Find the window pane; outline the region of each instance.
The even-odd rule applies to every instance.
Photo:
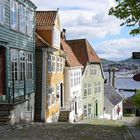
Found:
[[[18,4],[15,0],[11,0],[10,3],[10,25],[12,29],[17,30],[18,28]]]

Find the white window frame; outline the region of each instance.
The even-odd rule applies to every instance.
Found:
[[[90,83],[88,83],[88,95],[91,95],[92,91],[92,88]]]
[[[33,54],[28,52],[27,55],[27,65],[26,68],[27,66],[26,72],[26,76],[27,74],[26,78],[29,79],[33,79]]]
[[[53,33],[53,45],[58,48],[60,48],[60,31],[56,28],[54,28]]]
[[[27,52],[22,50],[15,49],[11,49],[11,78],[14,78],[15,81],[19,80],[23,81],[21,80],[24,80],[24,75],[27,80],[32,80],[33,78],[33,54],[31,52]],[[28,59],[29,57],[28,58],[29,54],[31,56],[30,59]],[[23,56],[24,53],[24,58]]]
[[[59,74],[60,70],[60,57],[57,56],[56,59],[57,60],[56,63],[56,72],[58,72]]]
[[[20,79],[20,80],[24,80],[24,77],[26,77],[25,73],[26,75],[26,55],[25,51],[19,51],[19,69],[20,73],[19,71]]]
[[[27,16],[26,15],[27,19],[27,35],[32,37],[33,35],[33,31],[34,27],[33,22],[34,14],[32,10],[27,8],[26,12]]]
[[[48,54],[48,71],[49,73],[52,72],[51,60],[51,56],[52,55]]]
[[[19,78],[19,63],[18,65],[19,61],[18,63],[19,59],[19,54],[17,49],[11,49],[11,79],[14,79],[16,82]]]
[[[97,65],[91,65],[90,68],[90,74],[91,76],[96,75],[98,75],[98,70]]]
[[[95,92],[96,94],[101,92],[102,90],[102,85],[100,81],[96,82],[95,82],[94,86],[95,88]]]
[[[10,25],[11,29],[16,30],[18,30],[18,2],[14,0],[10,0]]]
[[[92,111],[92,106],[90,102],[88,105],[88,117],[91,117]]]
[[[88,106],[86,105],[83,106],[84,111],[83,112],[84,118],[87,118],[88,114],[87,110],[88,108]]]
[[[0,24],[4,24],[5,22],[5,0],[0,0]]]
[[[87,97],[88,93],[88,84],[86,83],[84,83],[84,95],[82,96]]]

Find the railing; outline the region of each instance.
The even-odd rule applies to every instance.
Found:
[[[15,104],[15,98],[16,98],[15,94],[15,90],[23,90],[24,95],[23,93],[23,98],[25,101],[26,97],[26,80],[24,75],[23,83],[23,87],[15,87],[15,80],[13,79],[8,81],[10,81],[10,86],[8,86],[8,102],[10,105],[12,101],[12,104]],[[11,93],[12,93],[12,94],[11,95]]]

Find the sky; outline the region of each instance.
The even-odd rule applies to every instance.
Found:
[[[121,21],[115,17],[107,15],[110,8],[116,5],[115,0],[51,0],[53,1],[47,0],[32,0],[33,3],[37,6],[37,10],[41,10],[45,11],[50,10],[57,10],[58,7],[59,9],[59,13],[62,26],[62,28],[66,28],[66,37],[68,40],[86,38],[90,43],[97,54],[100,58],[104,58],[110,60],[116,61],[123,60],[132,56],[132,52],[136,51],[140,51],[140,35],[135,36],[129,35],[130,28],[131,27],[121,26],[120,27]]]

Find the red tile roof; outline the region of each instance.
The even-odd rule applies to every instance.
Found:
[[[35,34],[35,44],[37,48],[41,48],[39,47],[43,48],[47,48],[51,46],[45,41],[36,33]]]
[[[86,66],[88,62],[91,63],[99,63],[101,62],[100,58],[99,58],[94,50],[91,46],[89,42],[85,39],[78,39],[76,40],[67,40],[67,42],[70,46],[71,47],[74,54],[78,60],[84,67]]]
[[[58,12],[59,11],[36,11],[36,26],[53,26],[55,23],[56,16]]]
[[[69,67],[73,67],[82,66],[79,61],[78,61],[71,48],[65,41],[64,39],[61,39],[61,48],[65,53],[67,57],[66,66]]]

